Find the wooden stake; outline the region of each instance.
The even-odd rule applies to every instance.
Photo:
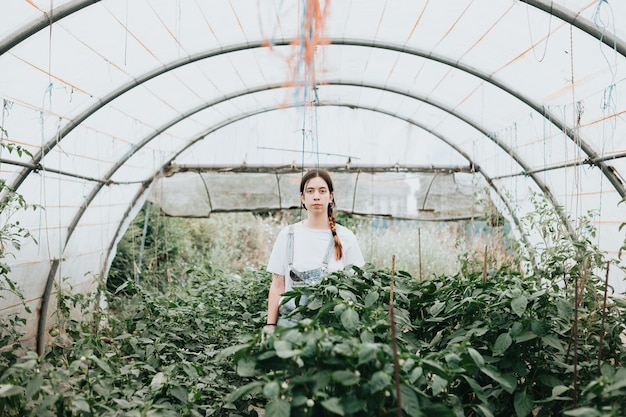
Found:
[[[598,377],[601,373],[601,366],[603,347],[603,343],[605,331],[605,323],[607,303],[608,282],[609,276],[609,271],[610,261],[607,261],[606,273],[605,277],[604,300],[603,298],[602,316],[600,333],[598,354],[597,363],[597,371]]]
[[[392,345],[394,365],[394,369],[395,385],[397,405],[397,413],[398,417],[402,417],[401,400],[400,388],[399,367],[398,353],[397,349],[396,332],[393,300],[394,288],[395,255],[392,255],[392,261],[390,283],[390,299],[389,306],[390,324],[392,341]]]

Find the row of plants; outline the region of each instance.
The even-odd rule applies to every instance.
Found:
[[[232,355],[239,375],[250,381],[227,398],[244,413],[252,403],[265,408],[266,417],[312,416],[395,416],[400,406],[404,416],[565,416],[614,417],[626,415],[626,349],[620,337],[626,328],[626,303],[615,297],[606,305],[600,303],[596,293],[604,288],[597,280],[590,278],[575,305],[572,291],[547,281],[541,275],[523,276],[513,268],[504,267],[485,278],[481,272],[465,275],[445,276],[419,281],[404,273],[396,274],[392,301],[390,271],[355,269],[331,274],[319,286],[292,291],[287,297],[307,297],[308,303],[293,312],[307,317],[293,327],[279,327],[270,335],[254,333],[243,343],[225,350],[222,355]],[[390,302],[393,306],[396,335],[394,347],[390,321]]]
[[[190,270],[186,281],[172,284],[166,293],[128,281],[118,291],[126,295],[113,302],[107,311],[80,322],[70,319],[71,308],[86,308],[93,300],[68,293],[60,298],[63,317],[51,331],[51,343],[43,356],[18,345],[14,327],[2,326],[2,338],[13,342],[0,351],[0,406],[6,416],[256,416],[262,408],[266,416],[380,416],[401,414],[411,416],[621,416],[625,414],[626,372],[623,366],[626,353],[621,338],[626,320],[626,304],[617,297],[599,298],[604,289],[599,278],[588,277],[575,305],[571,288],[546,281],[542,274],[525,276],[512,265],[483,275],[483,270],[419,281],[406,273],[375,269],[372,265],[362,269],[355,268],[330,274],[319,286],[289,293],[288,297],[308,297],[308,304],[299,310],[308,317],[293,328],[277,328],[272,335],[260,331],[265,320],[265,297],[270,277],[263,271],[250,271],[239,278]],[[393,339],[389,306],[393,305],[396,335]]]
[[[262,331],[270,274],[245,262],[245,253],[259,246],[271,247],[271,232],[251,235],[245,227],[208,226],[184,244],[185,227],[171,223],[163,227],[157,215],[148,226],[146,257],[141,265],[133,265],[141,228],[135,227],[127,246],[120,246],[125,261],[95,295],[74,294],[67,284],[57,289],[57,323],[49,329],[49,344],[42,356],[19,343],[22,318],[17,315],[0,319],[0,408],[3,416],[256,416],[262,412],[266,417],[307,416],[529,416],[563,416],[613,417],[625,415],[626,381],[624,335],[626,319],[626,302],[612,294],[601,273],[610,266],[592,242],[594,230],[584,217],[576,234],[559,226],[560,220],[547,204],[536,201],[536,210],[525,220],[540,237],[538,245],[506,263],[487,258],[487,251],[462,251],[457,273],[437,274],[425,281],[406,272],[370,266],[331,273],[319,286],[291,292],[287,297],[307,297],[309,303],[295,312],[307,316],[295,328],[277,328],[271,335]],[[8,221],[1,238],[16,248],[29,233]],[[18,285],[8,278],[9,268],[3,263],[0,297],[7,292],[20,297]],[[17,210],[29,208],[18,195],[8,200]],[[109,300],[107,310],[93,310],[103,296]],[[83,311],[82,320],[74,320],[76,310]],[[236,271],[227,270],[228,264],[239,265]]]
[[[0,408],[4,416],[233,416],[223,399],[244,382],[227,363],[216,361],[217,355],[224,349],[237,343],[241,334],[254,333],[264,321],[263,315],[268,277],[265,271],[250,271],[238,280],[221,274],[209,275],[201,271],[190,271],[184,284],[174,284],[165,292],[126,281],[118,290],[126,295],[112,300],[108,310],[94,315],[92,310],[84,311],[90,320],[74,321],[69,311],[88,307],[94,301],[89,297],[63,292],[60,306],[63,316],[56,327],[50,329],[50,342],[43,356],[18,344],[19,335],[8,326],[2,326],[3,338],[13,340],[13,344],[0,350]]]

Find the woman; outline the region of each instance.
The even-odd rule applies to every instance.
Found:
[[[344,268],[349,265],[363,266],[364,260],[355,236],[349,229],[335,223],[334,210],[334,190],[332,181],[328,171],[321,169],[314,169],[307,172],[302,178],[300,185],[300,195],[302,204],[307,212],[307,219],[286,227],[279,233],[269,260],[267,268],[273,275],[268,297],[268,310],[266,330],[270,330],[269,326],[294,324],[294,321],[281,317],[296,308],[294,299],[281,306],[281,294],[300,285],[315,285],[321,276]]]

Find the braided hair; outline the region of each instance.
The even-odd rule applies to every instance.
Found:
[[[332,180],[330,174],[325,169],[317,168],[308,171],[301,179],[300,188],[300,194],[304,193],[304,189],[309,180],[316,177],[319,177],[326,182],[329,192],[332,193],[334,189]],[[343,254],[342,249],[342,245],[336,231],[336,224],[334,212],[335,203],[333,199],[328,206],[328,218],[329,224],[334,241],[335,249],[335,256],[337,260],[341,259]]]

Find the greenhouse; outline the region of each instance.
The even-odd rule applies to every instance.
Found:
[[[2,215],[0,301],[0,405],[4,415],[270,416],[626,416],[626,262],[626,2],[611,0],[361,0],[208,0],[5,0],[0,3],[0,190]],[[317,286],[285,294],[309,300],[300,307],[306,318],[293,327],[263,332],[272,275],[265,268],[278,232],[287,225],[307,217],[299,187],[304,173],[318,167],[332,175],[336,220],[354,231],[366,264],[331,273]]]

